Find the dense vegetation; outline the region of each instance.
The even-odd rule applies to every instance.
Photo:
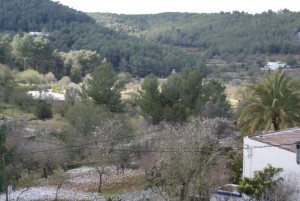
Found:
[[[276,72],[269,72],[263,77],[257,80],[259,81],[252,85],[248,86],[247,91],[251,96],[244,105],[237,123],[241,133],[245,135],[253,134],[264,131],[268,131],[272,128],[276,131],[288,128],[299,126],[299,118],[300,112],[299,97],[300,89],[299,82],[295,80],[283,71],[278,71]]]
[[[115,70],[128,72],[138,77],[143,77],[149,73],[153,73],[159,76],[168,76],[172,70],[180,71],[185,67],[201,68],[205,72],[203,59],[196,55],[190,55],[179,49],[165,47],[152,42],[146,41],[112,29],[96,24],[94,19],[81,12],[76,11],[49,0],[37,1],[33,0],[29,2],[13,0],[14,1],[3,1],[0,8],[6,11],[1,12],[1,18],[0,31],[7,32],[11,34],[1,35],[0,44],[0,58],[3,60],[9,60],[11,66],[12,60],[21,59],[23,64],[25,57],[28,61],[37,60],[45,66],[53,66],[48,71],[60,73],[59,77],[66,75],[71,75],[66,71],[62,70],[64,66],[59,56],[57,58],[57,52],[64,52],[84,50],[96,51],[102,58],[106,58],[113,66]],[[26,48],[18,48],[23,54],[15,55],[9,55],[12,44],[20,44],[14,36],[18,36],[20,40],[25,40],[24,45],[27,44]],[[42,32],[48,38],[34,40],[40,44],[31,44],[33,40],[28,38],[25,32]],[[39,56],[44,53],[47,57]],[[45,68],[39,72],[44,73]],[[36,66],[30,66],[36,69]]]
[[[277,12],[269,11],[254,15],[237,11],[230,13],[195,14],[187,13],[165,13],[153,15],[122,15],[102,13],[93,13],[89,14],[100,24],[107,27],[134,35],[147,40],[175,46],[190,47],[197,48],[202,51],[206,52],[207,56],[235,54],[272,53],[299,53],[300,49],[299,38],[300,29],[299,25],[300,21],[300,13],[286,10],[282,10]]]
[[[0,3],[1,4],[0,11],[0,31],[22,31],[26,32],[33,31],[45,31],[50,32],[56,29],[60,29],[70,24],[75,22],[82,23],[92,23],[95,21],[89,17],[85,14],[81,12],[75,10],[62,5],[58,3],[47,0],[33,0],[19,1],[15,0],[11,1],[1,0]]]
[[[199,71],[187,68],[180,73],[171,74],[166,82],[161,85],[161,90],[159,90],[159,84],[156,77],[152,74],[147,76],[144,81],[139,92],[139,96],[138,103],[141,109],[144,113],[146,117],[151,117],[152,123],[156,124],[163,120],[175,122],[184,122],[192,116],[197,116],[199,115],[205,118],[225,117],[229,117],[230,111],[230,106],[226,99],[225,87],[213,79],[207,83],[202,83],[202,76]]]
[[[98,187],[87,186],[86,191],[106,193],[106,188],[115,184],[106,185],[103,178],[116,177],[110,170],[115,168],[123,174],[122,193],[124,193],[124,171],[139,169],[136,187],[139,191],[143,185],[168,200],[210,199],[212,190],[223,184],[241,181],[242,163],[242,148],[235,129],[240,129],[241,133],[254,133],[262,129],[262,123],[266,124],[265,131],[281,129],[299,124],[299,88],[291,78],[280,72],[262,80],[262,85],[252,85],[253,91],[237,92],[236,104],[230,105],[226,90],[231,80],[226,71],[236,76],[235,85],[243,85],[245,76],[251,82],[255,82],[258,74],[244,59],[246,54],[251,63],[258,67],[265,61],[262,55],[255,53],[299,53],[299,14],[285,10],[275,13],[270,11],[257,15],[236,12],[230,13],[207,14],[167,13],[155,15],[139,15],[131,16],[108,14],[85,14],[48,0],[1,1],[0,16],[0,125],[0,191],[13,182],[16,186],[31,187],[46,183],[59,189],[71,181],[67,170],[83,166],[91,167]],[[290,64],[298,64],[297,55],[285,55]],[[60,93],[57,99],[42,96],[48,91]],[[38,31],[41,35],[31,35],[31,31]],[[244,67],[240,72],[237,66]],[[297,78],[297,69],[293,75]],[[253,104],[260,107],[252,108]]]

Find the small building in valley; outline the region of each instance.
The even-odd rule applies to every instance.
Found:
[[[29,32],[29,35],[33,37],[47,37],[50,35],[48,33],[42,32]]]
[[[277,62],[269,62],[264,66],[263,70],[277,70],[282,69],[289,68],[289,67],[286,63],[279,61],[275,61]]]

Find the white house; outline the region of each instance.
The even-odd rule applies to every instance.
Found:
[[[253,177],[255,172],[263,169],[269,164],[277,168],[283,168],[284,172],[283,173],[284,176],[291,176],[295,178],[300,176],[300,166],[297,162],[297,153],[296,142],[300,140],[300,128],[293,128],[291,129],[283,130],[278,132],[274,132],[265,134],[248,137],[244,137],[243,164],[243,177]],[[300,186],[298,185],[298,191],[295,196],[295,200],[300,200]]]
[[[65,96],[64,94],[52,92],[51,90],[47,90],[47,91],[42,90],[40,91],[28,91],[27,94],[32,96],[33,99],[51,100],[65,100]]]
[[[42,32],[29,32],[29,35],[33,37],[47,37],[50,35],[48,33]]]
[[[266,70],[276,70],[286,68],[288,68],[288,65],[285,63],[278,61],[274,62],[268,62],[263,69]]]

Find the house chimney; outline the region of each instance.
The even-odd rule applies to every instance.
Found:
[[[300,141],[296,141],[295,144],[296,142],[296,160],[297,164],[300,164]]]

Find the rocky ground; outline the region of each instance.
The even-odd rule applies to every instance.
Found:
[[[90,200],[104,201],[106,200],[102,197],[97,195],[97,193],[82,192],[82,191],[75,190],[64,188],[60,188],[58,192],[56,187],[46,186],[42,186],[44,187],[37,187],[23,188],[17,189],[12,192],[10,196],[10,201],[34,201],[51,200],[51,201],[55,200],[55,199],[57,195],[58,200]],[[0,200],[5,200],[5,195],[1,193]]]

